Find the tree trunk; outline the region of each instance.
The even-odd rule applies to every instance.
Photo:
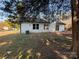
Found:
[[[79,25],[78,27],[79,23],[79,17],[78,10],[79,2],[78,4],[79,0],[71,0],[72,12],[72,39],[73,37],[72,44],[72,51],[77,53],[77,59],[79,59],[79,36],[78,38],[79,34]]]

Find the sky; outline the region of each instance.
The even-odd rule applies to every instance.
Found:
[[[8,16],[8,14],[1,10],[0,11],[0,21],[4,21]],[[51,7],[49,8],[51,12],[51,8],[58,9],[55,7],[56,5],[55,6],[50,4],[49,6]],[[4,0],[0,0],[0,7],[4,7],[4,4],[3,6],[2,1],[4,1]],[[67,4],[68,5],[70,3],[66,2],[70,0],[67,0],[65,1],[63,6],[65,6]],[[66,9],[68,8],[64,8],[64,10]],[[6,0],[8,1],[10,0]],[[61,7],[61,9],[62,9],[62,8]]]
[[[7,13],[4,12],[0,10],[0,21],[4,21],[7,17]]]
[[[0,10],[0,22],[6,20],[8,16],[8,13],[4,12],[5,11]],[[0,8],[5,6],[3,4],[3,3],[1,2],[5,0],[0,0]]]
[[[1,9],[0,11],[0,21],[2,21],[7,17],[3,15],[5,14],[4,13]],[[3,7],[4,5],[2,3],[3,0],[0,0],[0,7]]]

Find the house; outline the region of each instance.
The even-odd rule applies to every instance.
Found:
[[[9,27],[7,26],[3,26],[3,28],[1,29],[5,30],[9,30]]]
[[[9,30],[9,26],[4,23],[5,22],[0,22],[0,30]]]
[[[65,24],[60,21],[50,21],[52,22],[41,19],[37,20],[38,19],[35,20],[31,21],[33,20],[26,22],[22,22],[21,25],[21,33],[26,33],[26,31],[28,31],[32,33],[36,33],[45,32],[50,32],[61,31],[65,31],[65,25],[64,27]]]

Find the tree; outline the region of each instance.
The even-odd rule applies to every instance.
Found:
[[[0,8],[2,10],[10,14],[9,15],[8,17],[10,18],[8,19],[10,22],[14,22],[12,23],[17,22],[20,26],[20,34],[21,32],[21,22],[25,22],[29,20],[34,19],[36,18],[37,20],[40,19],[36,16],[39,16],[40,11],[41,12],[45,15],[47,16],[43,17],[43,19],[52,21],[53,20],[54,21],[59,19],[57,15],[58,13],[61,14],[61,12],[59,12],[65,10],[66,13],[70,8],[70,5],[68,4],[65,5],[67,6],[64,5],[65,3],[64,4],[65,0],[4,0],[3,3],[5,7]],[[63,9],[63,10],[60,9],[64,8]]]
[[[56,11],[61,9],[61,6],[62,8],[65,1],[63,0],[8,0],[10,1],[4,0],[4,5],[5,7],[1,9],[4,10],[6,12],[10,13],[9,17],[14,18],[14,19],[20,16],[30,18],[31,15],[31,17],[34,16],[32,17],[36,16],[41,12],[43,12],[46,16],[46,12],[47,14],[51,14],[53,17],[53,15]],[[54,8],[55,7],[57,8]],[[66,9],[66,8],[65,7],[65,9]]]
[[[41,12],[47,16],[43,18],[46,18],[50,15],[49,19],[47,20],[51,19],[52,20],[54,18],[57,20],[56,16],[53,14],[57,13],[56,14],[59,12],[60,12],[61,7],[64,8],[64,6],[66,10],[66,8],[68,6],[70,5],[67,5],[66,7],[64,5],[65,0],[11,0],[7,1],[9,0],[4,0],[4,6],[6,7],[1,8],[2,10],[9,13],[9,21],[13,21],[12,22],[16,21],[21,25],[21,22],[24,21],[24,22],[31,19],[32,18],[37,18],[37,17],[39,14]],[[21,26],[19,27],[21,28]],[[56,8],[55,9],[55,7],[56,7]],[[69,8],[70,8],[71,7],[69,7]]]
[[[79,11],[78,12],[79,8],[78,10],[79,6],[79,0],[73,0],[71,1],[72,9],[72,27],[73,25],[72,29],[73,35],[72,34],[73,39],[72,44],[72,51],[76,52],[77,54],[77,59],[79,59],[79,36],[78,38],[79,34],[79,26],[78,28],[79,24],[79,13],[78,15]]]
[[[5,20],[3,23],[11,29],[12,28],[20,29],[19,28],[19,24],[14,22],[10,22],[9,20]]]

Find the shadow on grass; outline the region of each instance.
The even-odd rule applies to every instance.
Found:
[[[70,45],[71,42],[66,38],[63,36],[56,35],[51,33],[40,33],[38,34],[26,34],[28,35],[23,34],[19,35],[21,34],[13,34],[7,35],[0,37],[0,43],[1,41],[0,46],[0,55],[1,59],[3,58],[8,59],[69,59],[66,57],[68,56],[63,53],[66,52],[70,52],[66,50],[68,48],[65,46]]]

